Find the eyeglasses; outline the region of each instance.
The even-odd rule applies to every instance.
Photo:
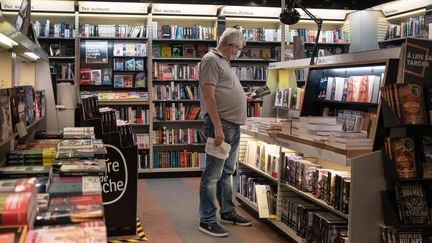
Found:
[[[242,48],[235,44],[229,44],[229,46],[233,46],[237,48],[238,50],[242,51]]]

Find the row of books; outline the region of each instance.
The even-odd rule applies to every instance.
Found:
[[[280,147],[276,145],[270,144],[260,141],[247,141],[246,146],[244,161],[242,162],[249,164],[275,178],[278,178],[279,162],[279,151]]]
[[[153,57],[156,58],[160,57],[167,58],[178,57],[193,58],[197,57],[200,58],[204,56],[208,51],[210,47],[209,46],[208,44],[180,44],[176,43],[171,45],[165,44],[161,45],[155,44],[153,46]]]
[[[237,187],[237,192],[241,195],[246,198],[253,203],[258,204],[258,198],[256,188],[257,185],[261,185],[265,186],[268,190],[267,200],[268,202],[269,217],[276,217],[276,211],[277,185],[270,185],[268,181],[263,178],[258,177],[246,171],[240,171],[238,176]]]
[[[321,43],[341,43],[348,42],[348,37],[347,33],[346,33],[340,29],[332,29],[334,30],[323,31],[322,30],[320,34],[319,41]],[[287,42],[293,42],[294,36],[299,36],[302,38],[303,42],[315,42],[316,37],[317,35],[317,31],[315,30],[309,30],[304,28],[300,28],[295,30],[290,30],[288,35]]]
[[[326,211],[321,207],[295,196],[283,196],[281,199],[281,222],[293,229],[297,235],[306,240],[306,242],[317,242],[334,243],[339,242],[344,243],[348,242],[348,221],[335,214],[327,211]]]
[[[381,77],[372,75],[366,76],[334,77],[324,77],[320,79],[319,88],[319,93],[317,98],[323,100],[329,100],[351,102],[357,102],[378,103],[378,99],[380,94]]]
[[[407,18],[404,22],[400,22],[400,24],[389,24],[385,37],[385,41],[386,40],[405,37],[412,36],[420,36],[422,28],[423,25],[424,27],[424,20],[425,20],[424,16],[417,16],[415,17],[411,17]]]
[[[21,128],[31,124],[40,118],[44,116],[46,100],[44,91],[34,91],[32,86],[20,86],[15,88],[5,89],[0,89],[0,114],[1,140],[6,139],[18,130],[17,125],[21,126]]]
[[[297,82],[298,81],[304,81],[304,82],[306,81],[307,73],[304,69],[302,70],[295,70],[295,74]]]
[[[170,85],[155,85],[153,89],[153,95],[154,99],[159,100],[199,100],[201,96],[199,88],[196,86],[177,84],[173,83],[172,81]]]
[[[395,169],[396,174],[399,179],[406,179],[423,178],[427,179],[432,178],[432,137],[424,135],[420,137],[389,137],[385,138],[384,147],[385,154],[392,163],[391,167]]]
[[[81,91],[81,97],[84,97],[93,96],[97,98],[101,101],[147,101],[148,99],[148,93],[146,92],[91,92]]]
[[[248,118],[249,117],[260,117],[262,113],[262,107],[261,103],[257,102],[252,102],[254,103],[248,103],[247,106],[247,110],[246,110]]]
[[[163,80],[198,80],[199,78],[199,67],[200,67],[199,63],[197,64],[169,64],[163,63],[153,62],[153,77],[154,79]]]
[[[209,40],[216,40],[216,28],[212,27],[208,27],[201,25],[194,25],[190,27],[187,27],[175,25],[161,25],[157,22],[153,21],[152,23],[152,35],[153,39],[179,39],[177,40],[186,39]]]
[[[401,124],[405,125],[409,125],[430,124],[432,121],[432,86],[428,84],[404,83],[406,84],[397,84],[387,85],[382,88],[382,96],[384,100],[390,107]]]
[[[149,124],[150,120],[150,112],[148,108],[142,107],[134,107],[128,106],[130,107],[126,107],[112,108],[114,109],[116,118],[119,119],[127,121],[131,124]]]
[[[150,154],[146,151],[140,150],[138,156],[138,161],[139,169],[147,169],[151,168],[150,159]]]
[[[146,82],[145,73],[143,72],[139,72],[134,75],[130,74],[115,74],[114,77],[114,88],[133,88],[131,87],[140,88],[145,88],[146,86]]]
[[[381,238],[383,243],[402,242],[428,242],[432,241],[432,236],[428,229],[424,229],[419,228],[417,229],[409,229],[401,227],[385,226],[381,226]]]
[[[41,47],[47,52],[50,57],[54,57],[58,56],[63,57],[72,57],[75,55],[74,50],[74,45],[73,43],[63,42],[54,43],[48,42],[41,42]]]
[[[134,134],[134,136],[135,142],[139,149],[146,149],[150,148],[150,139],[149,134]]]
[[[116,41],[113,45],[113,55],[114,57],[119,56],[131,56],[135,57],[136,56],[143,57],[147,56],[147,47],[146,43],[138,43],[124,42],[126,43]]]
[[[280,57],[280,48],[281,47],[278,46],[274,47],[247,47],[243,48],[241,52],[240,57],[235,59],[279,59]]]
[[[81,69],[80,67],[80,85],[111,85],[112,83],[112,69],[108,68],[98,69],[94,69],[82,67]]]
[[[181,151],[161,152],[154,152],[153,157],[153,168],[205,168],[206,155],[205,153],[193,152],[189,152],[186,150]]]
[[[277,107],[284,107],[295,110],[299,110],[301,109],[304,95],[304,90],[303,88],[291,87],[292,88],[282,89],[276,89],[274,106]]]
[[[239,80],[264,80],[264,82],[267,78],[267,66],[261,65],[253,65],[249,66],[232,66],[231,68],[235,73]]]
[[[168,128],[164,126],[162,129],[154,131],[155,135],[155,144],[163,144],[167,145],[172,144],[198,144],[206,142],[204,136],[200,130],[195,128]]]
[[[245,28],[241,26],[240,25],[240,30],[243,34],[245,38],[246,41],[270,41],[268,42],[275,41],[281,41],[281,31],[278,29],[258,28]]]
[[[123,38],[127,37],[134,38],[147,38],[147,27],[143,25],[139,26],[119,25],[101,25],[103,24],[95,25],[89,24],[85,24],[80,26],[80,31],[81,37],[95,37],[118,38]]]
[[[56,79],[57,81],[70,80],[74,80],[75,77],[74,72],[74,63],[54,63],[54,68],[53,73],[57,74]]]
[[[337,171],[330,169],[324,169],[319,165],[304,159],[302,156],[292,156],[291,153],[286,153],[282,159],[281,172],[280,179],[281,177],[281,182],[288,184],[302,191],[312,193],[313,196],[324,201],[325,203],[346,214],[349,214],[349,207],[351,175],[349,172],[341,171]]]
[[[48,19],[43,23],[42,23],[38,20],[35,21],[33,25],[36,37],[43,37],[64,38],[68,38],[75,37],[75,28],[73,24],[67,24],[63,22],[58,23],[54,24]]]
[[[144,60],[141,58],[114,58],[113,60],[114,64],[113,67],[114,71],[144,71],[145,63],[144,65]]]
[[[173,103],[170,105],[166,105],[166,103],[162,102],[159,104],[155,104],[155,119],[158,120],[167,121],[190,120],[196,120],[198,117],[200,111],[200,107],[195,105],[186,105],[182,103]]]

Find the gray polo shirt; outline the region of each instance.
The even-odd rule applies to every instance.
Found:
[[[202,88],[203,84],[208,84],[215,85],[215,96],[218,112],[221,119],[236,124],[246,124],[246,112],[247,106],[245,94],[242,86],[235,73],[231,69],[230,61],[226,58],[218,51],[215,49],[211,49],[202,59],[200,64],[199,81],[200,88],[203,95]],[[204,115],[207,113],[205,103],[202,97],[200,102],[201,106],[201,114]]]

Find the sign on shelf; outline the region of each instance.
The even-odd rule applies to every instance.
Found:
[[[216,16],[217,14],[217,7],[219,6],[213,5],[203,5],[183,4],[152,4],[152,13],[154,14],[167,15],[189,15],[212,16]]]
[[[148,3],[142,3],[120,2],[97,2],[79,1],[79,12],[86,13],[115,13],[138,14],[148,14]]]
[[[406,0],[396,0],[398,1],[393,1],[386,3],[373,7],[373,9],[382,10],[382,11],[386,17],[392,15],[394,15],[414,10],[424,8],[427,6],[431,4],[431,0],[422,0],[410,1],[408,5]]]
[[[31,4],[31,10],[33,11],[56,12],[74,12],[74,1],[32,1]],[[8,0],[4,1],[1,1],[1,9],[5,11],[18,11],[20,7],[22,1],[20,0]]]

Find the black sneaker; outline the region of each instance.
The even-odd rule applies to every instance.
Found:
[[[199,230],[202,232],[203,232],[212,236],[219,237],[224,237],[228,236],[228,232],[225,228],[221,227],[218,223],[215,222],[211,223],[206,223],[200,222]]]
[[[221,222],[223,223],[236,224],[242,226],[250,226],[252,224],[251,221],[237,214],[235,216],[231,218],[227,218],[221,217]]]

